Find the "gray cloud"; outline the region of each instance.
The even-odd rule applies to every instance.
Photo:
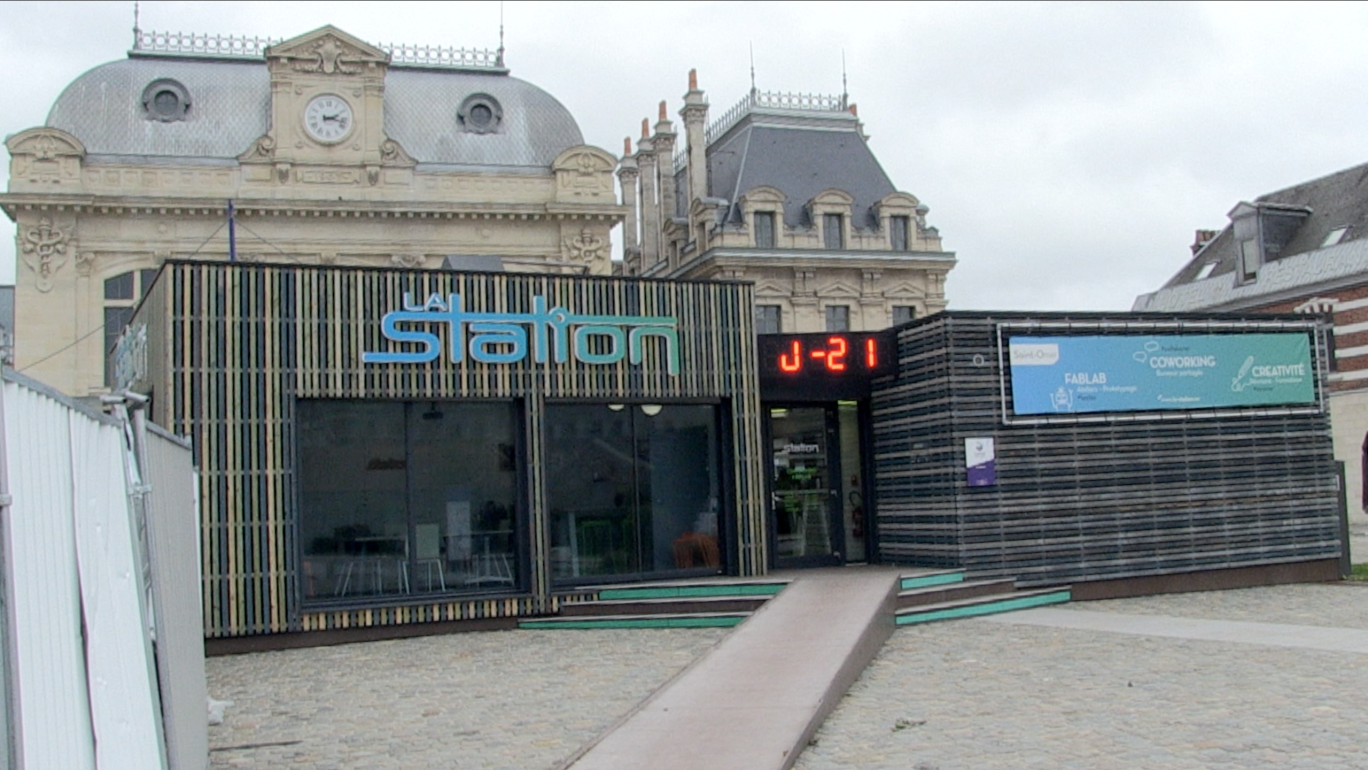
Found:
[[[1137,294],[1155,289],[1185,262],[1194,229],[1224,226],[1226,212],[1239,201],[1368,160],[1364,131],[1368,60],[1360,55],[1368,8],[1360,5],[1264,4],[845,3],[836,8],[827,3],[506,3],[507,58],[514,75],[540,85],[561,100],[578,119],[587,141],[616,154],[664,98],[675,117],[690,68],[697,68],[716,118],[750,88],[750,49],[760,89],[839,93],[844,52],[851,98],[858,103],[875,151],[895,184],[931,206],[930,220],[961,260],[947,284],[952,307],[990,309],[1125,309]],[[367,40],[493,48],[498,44],[499,6],[495,2],[415,4],[183,3],[142,3],[144,28],[289,37],[331,23]],[[9,3],[0,37],[0,64],[10,76],[0,134],[39,125],[63,86],[85,69],[124,55],[131,39],[131,8],[116,4]],[[13,269],[13,245],[0,244],[0,279]]]

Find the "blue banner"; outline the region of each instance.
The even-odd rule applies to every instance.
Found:
[[[1013,337],[1008,341],[1013,411],[1018,415],[1167,410],[1314,404],[1316,399],[1310,337],[1303,333],[1231,334],[1129,336]]]

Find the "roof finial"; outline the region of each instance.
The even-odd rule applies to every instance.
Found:
[[[754,95],[756,91],[755,67],[754,60],[753,41],[750,44],[750,67],[751,89],[751,94]]]
[[[502,0],[500,2],[499,47],[497,51],[497,59],[496,64],[500,67],[504,67],[504,54],[505,50],[504,43],[504,5]]]
[[[842,48],[842,92],[841,101],[842,107],[846,107],[848,103],[847,71],[846,64],[845,53]]]
[[[135,0],[134,5],[134,27],[133,25],[134,38],[133,49],[137,50],[139,48],[141,36],[139,20],[139,3]]]

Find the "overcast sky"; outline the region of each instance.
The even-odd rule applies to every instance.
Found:
[[[875,153],[896,186],[930,206],[929,220],[960,259],[946,286],[952,309],[1129,309],[1135,295],[1155,289],[1185,263],[1196,228],[1222,228],[1236,202],[1368,161],[1368,6],[1360,4],[1189,4],[595,3],[507,2],[503,8],[507,62],[514,75],[550,91],[576,116],[586,141],[616,154],[664,98],[675,121],[690,68],[696,68],[716,119],[750,87],[750,51],[753,46],[757,87],[761,90],[840,94],[844,53],[850,99],[858,104]],[[329,23],[370,42],[497,48],[500,12],[499,2],[385,3],[193,3],[141,2],[143,30],[293,37]],[[39,126],[64,86],[90,67],[124,57],[132,39],[133,3],[6,3],[0,25],[0,71],[5,73],[0,135]],[[13,238],[0,241],[0,281],[11,282],[15,267]]]

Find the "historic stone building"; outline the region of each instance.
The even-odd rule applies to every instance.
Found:
[[[614,155],[585,144],[574,118],[553,96],[509,75],[500,52],[371,45],[331,26],[285,41],[137,32],[128,59],[99,65],[72,82],[54,103],[45,124],[9,137],[10,181],[0,205],[17,226],[16,366],[77,397],[99,392],[107,384],[106,355],[160,265],[169,258],[350,266],[456,267],[564,274],[610,274],[609,232],[626,215],[613,190]]]
[[[623,201],[636,201],[625,226],[624,273],[641,276],[749,280],[756,284],[757,328],[762,332],[854,331],[880,329],[946,309],[945,279],[956,258],[942,248],[939,232],[925,222],[929,208],[911,194],[897,190],[874,156],[854,106],[844,97],[774,94],[755,90],[709,126],[709,104],[692,71],[681,110],[685,135],[678,136],[663,101],[654,131],[644,119],[635,154],[628,143],[618,173]]]

